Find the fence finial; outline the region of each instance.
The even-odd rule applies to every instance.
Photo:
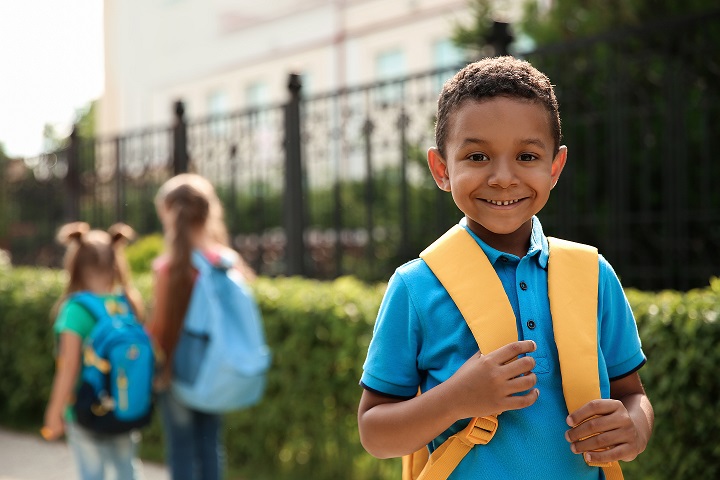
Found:
[[[174,101],[174,109],[175,119],[173,129],[173,154],[172,163],[174,175],[188,172],[189,162],[189,158],[187,146],[187,127],[184,115],[185,111],[184,105],[181,100]]]

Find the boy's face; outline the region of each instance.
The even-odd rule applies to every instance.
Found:
[[[555,156],[548,111],[539,103],[521,99],[505,97],[495,97],[482,101],[468,100],[459,106],[450,119],[445,148],[445,159],[435,148],[428,151],[428,162],[435,181],[442,190],[450,191],[457,206],[465,214],[470,228],[491,246],[524,255],[528,247],[531,229],[531,218],[541,210],[548,200],[551,189],[555,186],[566,160],[566,149],[563,145]]]

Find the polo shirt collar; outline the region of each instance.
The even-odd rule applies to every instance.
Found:
[[[549,254],[549,250],[547,238],[543,232],[541,223],[537,217],[533,215],[532,222],[532,229],[530,239],[530,246],[526,255],[537,258],[538,264],[542,269],[547,269]],[[458,223],[467,230],[484,251],[493,266],[501,257],[511,256],[517,258],[513,255],[500,251],[488,245],[477,236],[472,230],[467,227],[467,221],[464,216]]]

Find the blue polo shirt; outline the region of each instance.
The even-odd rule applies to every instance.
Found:
[[[554,341],[547,286],[548,243],[538,219],[534,216],[529,251],[522,258],[493,249],[482,241],[461,222],[484,251],[498,274],[515,313],[519,339],[534,340],[538,349],[531,354],[536,360],[535,372],[540,396],[533,405],[524,409],[504,412],[500,415],[497,433],[488,445],[473,448],[451,475],[449,479],[519,479],[536,478],[603,479],[601,469],[587,466],[580,455],[573,454],[565,438],[567,410],[562,391],[557,349]],[[424,261],[416,259],[398,268],[390,280],[378,314],[361,381],[364,388],[390,397],[413,398],[419,386],[424,392],[446,380],[479,349],[470,330],[451,298]],[[628,375],[641,367],[645,361],[634,318],[620,283],[610,264],[601,256],[599,260],[598,311],[598,358],[602,398],[609,398],[610,381]],[[468,419],[457,422],[428,445],[432,451],[467,424]],[[478,292],[478,301],[492,301]]]

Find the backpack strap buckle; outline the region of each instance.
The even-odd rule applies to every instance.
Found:
[[[490,442],[497,430],[498,426],[497,416],[493,415],[483,417],[477,417],[473,418],[463,432],[459,437],[464,440],[468,440],[465,443],[472,445],[485,445]]]

